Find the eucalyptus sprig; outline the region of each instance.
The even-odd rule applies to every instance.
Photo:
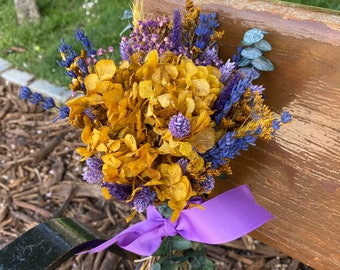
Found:
[[[160,247],[153,255],[154,257],[158,258],[151,268],[153,270],[174,270],[178,269],[207,270],[213,270],[214,266],[213,262],[207,258],[206,254],[206,250],[203,244],[186,240],[180,236],[176,235],[177,236],[164,238]]]
[[[274,67],[273,63],[267,58],[262,53],[271,51],[272,47],[268,41],[264,39],[264,36],[269,33],[257,28],[253,28],[245,32],[242,42],[243,47],[240,53],[241,57],[238,62],[238,66],[245,74],[253,67],[261,71],[273,71]]]

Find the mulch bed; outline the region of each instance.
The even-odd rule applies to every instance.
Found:
[[[37,107],[18,99],[19,87],[0,80],[0,227],[0,249],[27,230],[48,219],[58,217],[70,217],[76,219],[90,228],[110,237],[118,233],[128,226],[125,221],[126,217],[130,215],[130,210],[126,205],[118,202],[108,202],[103,199],[99,186],[92,186],[83,182],[82,177],[84,165],[74,150],[81,145],[80,138],[80,132],[71,127],[64,121],[52,122],[56,115],[42,111]],[[248,236],[224,245],[216,246],[207,246],[208,256],[216,263],[216,269],[233,269],[237,270],[246,269],[297,270],[312,269]],[[106,251],[100,253],[75,256],[58,268],[63,270],[78,269],[134,269],[137,264]],[[140,214],[139,218],[146,218]]]

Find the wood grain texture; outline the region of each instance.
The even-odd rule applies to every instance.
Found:
[[[196,0],[194,5],[201,5],[203,12],[216,11],[225,34],[221,42],[222,47],[220,51],[221,56],[226,59],[236,52],[235,47],[240,44],[244,31],[257,26],[271,33],[266,38],[273,46],[273,51],[267,55],[275,65],[276,71],[269,73],[263,73],[259,82],[265,86],[268,105],[278,114],[287,109],[295,117],[292,122],[282,127],[274,141],[267,143],[262,141],[238,158],[232,163],[233,175],[229,180],[216,184],[219,192],[244,183],[249,185],[257,201],[275,215],[275,219],[253,233],[255,237],[285,253],[317,269],[338,269],[340,261],[340,101],[340,13],[300,7],[288,4],[256,0],[218,0],[210,1]],[[165,1],[147,0],[145,4],[145,16],[170,14],[175,7],[184,9],[185,1]]]

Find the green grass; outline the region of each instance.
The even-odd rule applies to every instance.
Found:
[[[340,10],[340,0],[285,0],[283,1],[307,5],[312,6],[320,7],[325,8],[337,10]]]
[[[125,27],[128,22],[118,19],[124,10],[129,8],[130,0],[36,0],[42,16],[40,24],[32,25],[26,23],[22,26],[18,27],[16,19],[16,15],[13,4],[13,0],[0,0],[0,57],[4,58],[20,69],[25,70],[33,74],[38,78],[42,78],[59,85],[67,85],[70,81],[64,74],[64,70],[56,64],[56,60],[59,60],[58,47],[61,38],[64,38],[66,42],[74,44],[73,48],[77,49],[81,48],[74,38],[74,32],[77,27],[84,29],[86,33],[93,41],[97,49],[100,47],[106,48],[111,45],[115,46],[116,54],[118,60],[119,44],[120,39],[119,34]],[[340,10],[340,0],[285,0],[288,1]],[[96,2],[90,10],[90,15],[86,15],[86,9],[83,8],[83,3]],[[24,48],[23,53],[13,49],[13,47]]]
[[[106,48],[112,44],[116,51],[116,56],[118,56],[120,39],[119,34],[127,25],[127,21],[121,21],[119,17],[125,9],[129,8],[130,0],[103,0],[97,1],[89,11],[90,15],[86,15],[86,9],[82,8],[85,2],[96,2],[92,0],[36,0],[42,16],[40,23],[33,25],[26,23],[22,26],[18,27],[16,19],[16,15],[13,4],[13,0],[0,0],[0,57],[6,59],[20,69],[25,70],[33,74],[38,78],[43,78],[59,85],[67,85],[70,81],[64,74],[64,70],[56,64],[56,60],[60,60],[58,49],[61,38],[64,38],[66,43],[72,43],[75,50],[81,48],[74,37],[74,32],[77,27],[83,28],[85,32],[92,40],[96,48]],[[19,52],[12,47],[19,47],[24,49],[24,52]]]

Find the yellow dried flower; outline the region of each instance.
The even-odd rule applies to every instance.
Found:
[[[133,17],[133,25],[135,28],[139,26],[138,23],[139,20],[143,20],[144,14],[144,9],[143,11],[144,4],[144,0],[134,0],[133,3],[132,9]]]
[[[173,220],[177,217],[193,193],[189,179],[182,175],[181,167],[175,163],[178,158],[185,157],[191,162],[191,176],[199,177],[206,171],[203,158],[198,154],[208,151],[217,141],[214,130],[214,121],[210,118],[213,113],[212,106],[222,88],[219,78],[221,74],[217,68],[202,66],[197,66],[187,57],[168,52],[159,57],[157,51],[153,50],[147,55],[143,64],[138,64],[138,57],[132,57],[130,63],[126,62],[117,67],[113,60],[100,60],[93,67],[90,74],[85,78],[84,83],[87,90],[85,95],[67,102],[70,109],[70,120],[73,124],[83,128],[82,139],[87,146],[78,148],[77,152],[85,158],[89,157],[96,153],[100,153],[103,164],[104,181],[111,183],[128,184],[135,186],[141,185],[148,186],[157,192],[157,198],[159,202],[169,201],[169,205],[174,211]],[[182,139],[174,138],[169,129],[168,125],[171,117],[181,112],[192,123],[189,135]],[[106,115],[90,119],[84,112],[87,107],[96,112],[105,112]],[[108,193],[104,190],[104,197],[109,198]]]
[[[178,217],[181,211],[187,205],[187,201],[195,194],[192,190],[190,182],[187,177],[182,175],[182,170],[179,164],[160,164],[158,169],[162,176],[159,181],[151,181],[145,185],[153,185],[157,193],[158,198],[162,201],[169,200],[168,203],[169,207],[173,209],[173,213],[171,217],[171,221],[175,221]]]

